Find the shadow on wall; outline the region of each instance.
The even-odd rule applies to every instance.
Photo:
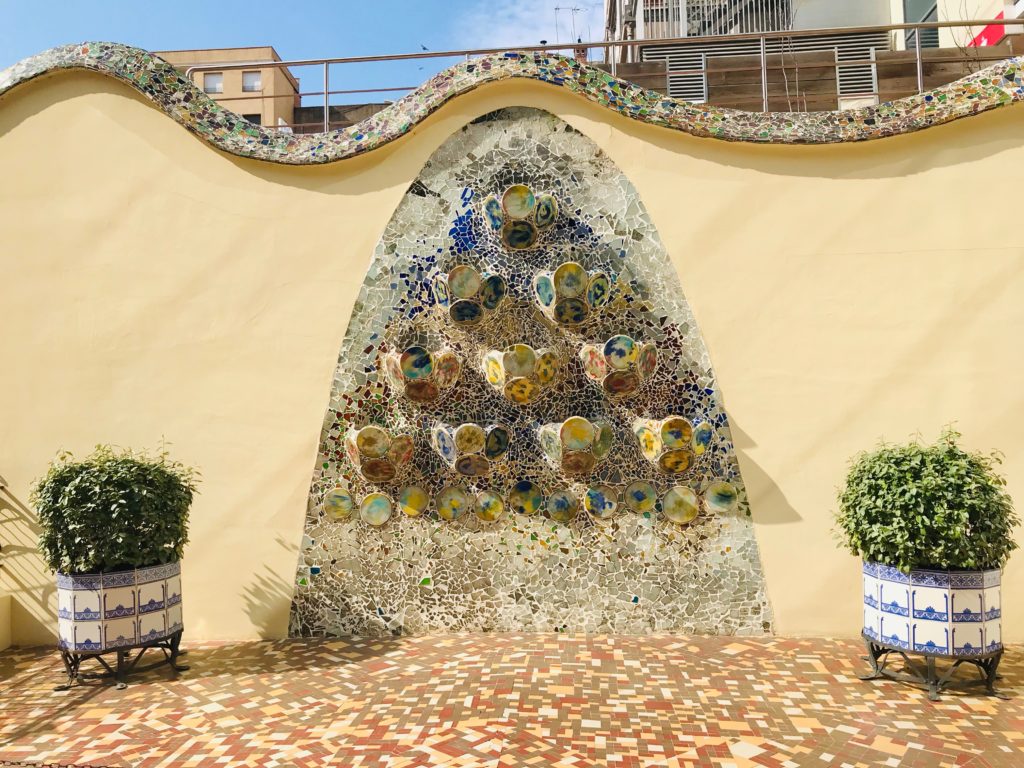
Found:
[[[246,607],[246,613],[262,638],[274,638],[283,626],[287,628],[294,590],[294,586],[291,580],[287,580],[268,566],[264,565],[261,572],[245,589],[242,596]],[[297,556],[294,547],[290,545],[279,535],[275,543],[290,554]],[[294,571],[289,571],[288,575],[293,576]]]
[[[803,519],[790,503],[775,481],[755,462],[751,455],[751,449],[756,448],[756,443],[731,419],[729,425],[750,507],[751,515],[754,523],[760,525],[773,525],[797,523]]]
[[[26,638],[38,639],[49,636],[55,641],[56,584],[38,549],[40,529],[36,514],[6,487],[0,489],[0,565],[0,593],[7,592],[12,593],[12,640],[14,645],[24,645]],[[25,596],[31,596],[31,603]]]

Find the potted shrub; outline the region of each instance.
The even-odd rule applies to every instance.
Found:
[[[1000,583],[1001,568],[1016,545],[1011,533],[1019,522],[1005,489],[1005,479],[995,471],[1000,456],[965,451],[958,445],[959,433],[949,428],[930,446],[917,440],[903,445],[881,445],[877,450],[856,456],[839,497],[838,529],[846,547],[863,559],[863,637],[881,648],[960,659],[998,656],[1002,649]]]
[[[155,455],[100,446],[82,460],[61,452],[33,489],[32,498],[41,526],[40,547],[50,568],[56,572],[58,592],[58,641],[68,666],[69,679],[77,678],[77,664],[83,656],[155,645],[168,640],[175,657],[182,630],[180,560],[187,537],[188,512],[196,489],[196,472],[161,452]],[[125,654],[118,653],[119,672]]]

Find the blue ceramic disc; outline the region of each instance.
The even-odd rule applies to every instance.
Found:
[[[546,228],[553,224],[557,216],[558,210],[557,202],[553,196],[549,194],[544,194],[536,196],[535,218],[535,222],[538,227],[542,229]]]
[[[512,490],[509,494],[509,503],[516,512],[526,515],[535,515],[544,505],[544,494],[538,485],[526,480],[520,480],[514,485]]]
[[[566,299],[561,301],[555,306],[554,313],[554,320],[560,324],[567,325],[575,325],[584,321],[589,313],[586,304],[582,301],[578,299]]]
[[[433,290],[436,303],[443,308],[447,308],[450,303],[450,294],[446,280],[441,277],[434,279]]]
[[[509,444],[509,434],[507,429],[503,426],[495,425],[488,431],[484,451],[484,455],[489,459],[496,459],[502,456],[507,452]]]
[[[410,381],[429,377],[433,370],[433,357],[424,347],[412,346],[403,352],[400,359],[400,365],[403,376]]]
[[[498,275],[491,275],[484,280],[480,291],[480,299],[482,304],[485,309],[490,311],[495,309],[505,297],[507,292],[507,287],[503,278]]]
[[[469,300],[460,300],[452,304],[449,310],[449,314],[453,322],[459,325],[473,325],[479,322],[483,316],[483,311],[481,307],[477,302]]]
[[[624,502],[630,509],[636,512],[641,513],[649,512],[655,508],[657,501],[657,492],[653,485],[645,481],[635,481],[626,488],[624,494]]]
[[[446,427],[439,426],[434,428],[433,435],[435,445],[441,457],[450,463],[454,461],[457,452],[454,439]]]
[[[514,250],[521,250],[530,248],[537,242],[538,232],[534,225],[528,221],[522,220],[518,220],[505,225],[502,230],[502,238],[505,244],[510,248]]]
[[[564,489],[557,489],[549,495],[545,509],[547,516],[556,521],[564,523],[568,523],[574,520],[578,514],[579,506],[579,502],[573,493]]]
[[[607,275],[603,271],[593,275],[590,280],[587,291],[587,300],[591,307],[595,309],[605,305],[608,301],[610,297],[610,281]]]
[[[555,297],[554,285],[550,276],[545,273],[541,273],[535,278],[534,285],[535,292],[541,305],[545,307],[550,307],[554,301]]]
[[[484,213],[487,220],[492,229],[496,230],[500,229],[503,223],[504,217],[500,202],[494,195],[489,195],[484,202]]]
[[[603,485],[598,485],[588,489],[584,501],[584,505],[587,511],[594,517],[602,520],[607,519],[614,515],[618,507],[617,494],[613,488]]]

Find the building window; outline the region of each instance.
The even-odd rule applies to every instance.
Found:
[[[262,91],[261,72],[259,71],[244,71],[242,74],[242,88],[243,92],[257,92]]]
[[[261,118],[261,114],[257,113],[251,114],[243,114],[242,117],[249,122],[258,125],[262,124]]]
[[[903,0],[905,23],[932,22],[938,22],[937,4],[936,0]],[[920,30],[920,44],[922,48],[939,48],[939,30],[933,27]],[[917,30],[907,30],[905,34],[906,48],[911,49],[916,47]]]
[[[204,73],[203,91],[208,94],[219,94],[223,93],[223,73]]]

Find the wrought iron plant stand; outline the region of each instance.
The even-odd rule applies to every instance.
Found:
[[[67,682],[53,689],[59,691],[66,690],[85,679],[115,678],[118,691],[127,688],[127,676],[131,673],[148,671],[167,664],[176,676],[178,672],[187,671],[190,667],[178,663],[178,659],[188,652],[180,649],[180,642],[184,630],[179,630],[170,635],[153,641],[130,647],[102,651],[86,652],[61,649],[61,655],[67,675]],[[89,659],[95,659],[106,672],[92,673],[81,673],[80,668],[82,662]],[[141,667],[137,666],[148,649],[156,649],[161,651],[163,658]],[[116,662],[112,666],[103,655],[116,653]],[[133,650],[138,652],[132,656]]]
[[[943,690],[970,690],[983,686],[986,694],[1002,699],[1010,698],[995,688],[995,681],[1002,678],[996,673],[1003,654],[1002,646],[997,650],[969,657],[948,655],[939,653],[932,654],[913,651],[914,655],[923,656],[923,667],[920,660],[911,659],[906,649],[880,641],[861,633],[869,655],[863,657],[871,666],[871,672],[858,677],[863,680],[887,679],[921,685],[927,689],[929,701],[938,701]],[[980,674],[980,679],[954,679],[955,672],[964,662],[975,666]],[[889,668],[891,653],[901,657],[905,665],[900,670]],[[949,660],[953,664],[941,675],[935,663],[937,659]]]

